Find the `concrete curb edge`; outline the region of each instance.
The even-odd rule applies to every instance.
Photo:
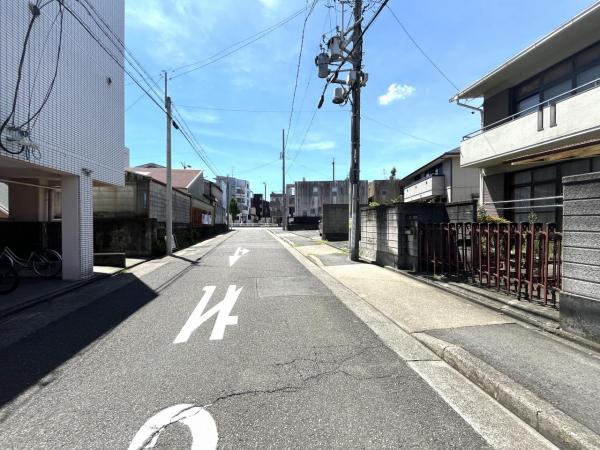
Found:
[[[600,449],[600,436],[574,419],[531,392],[494,368],[460,347],[421,332],[411,334],[452,367],[482,389],[502,405],[545,437],[559,447],[571,450],[580,449]]]

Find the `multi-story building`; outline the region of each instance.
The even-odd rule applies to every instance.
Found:
[[[223,199],[235,199],[237,203],[240,213],[234,220],[244,222],[248,220],[250,213],[250,209],[252,201],[252,193],[249,182],[246,180],[223,176],[217,176],[216,180],[223,194]]]
[[[477,169],[460,167],[460,152],[458,148],[446,152],[404,177],[400,182],[404,187],[404,202],[439,202],[446,203],[471,201],[479,195],[479,173]]]
[[[600,116],[597,106],[600,102],[600,3],[594,5],[517,54],[457,94],[452,98],[460,104],[462,100],[483,99],[482,128],[466,136],[461,144],[461,163],[463,167],[475,168],[481,171],[481,190],[480,201],[491,214],[498,214],[514,221],[527,221],[532,212],[539,222],[555,222],[561,224],[562,177],[600,170]]]
[[[304,180],[295,182],[295,216],[300,216],[319,217],[323,215],[323,204],[349,204],[349,184],[348,180],[332,181],[306,181]],[[368,201],[368,182],[361,180],[359,186],[360,205],[366,205]]]
[[[399,203],[403,201],[403,186],[401,180],[395,179],[386,179],[382,180],[374,180],[369,182],[368,187],[368,201],[382,204],[392,202]]]
[[[93,219],[92,186],[97,185],[123,185],[126,154],[124,143],[124,88],[123,57],[96,24],[105,22],[119,40],[124,40],[124,2],[95,2],[95,7],[88,12],[86,6],[78,2],[69,2],[69,14],[62,2],[46,2],[40,12],[27,0],[0,1],[0,177],[8,184],[9,218],[2,225],[5,239],[26,241],[31,247],[45,246],[45,240],[23,234],[32,227],[20,227],[21,222],[39,224],[39,229],[47,229],[42,225],[56,217],[55,210],[60,208],[60,222],[55,223],[62,229],[52,245],[62,253],[64,279],[81,279],[93,276]],[[54,205],[56,191],[61,191],[61,205]]]
[[[295,213],[295,184],[286,184],[287,202],[288,213],[288,217],[293,217]]]
[[[272,192],[270,195],[270,204],[269,202],[270,215],[273,222],[278,224],[282,222],[284,209],[283,200],[283,193],[278,193]]]

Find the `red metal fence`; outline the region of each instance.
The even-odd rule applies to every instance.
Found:
[[[509,223],[505,224],[469,223],[443,223],[419,225],[419,269],[423,272],[449,276],[471,281],[476,284],[531,300],[537,299],[546,305],[550,302],[553,306],[557,306],[557,293],[561,288],[561,250],[562,236],[553,224]]]

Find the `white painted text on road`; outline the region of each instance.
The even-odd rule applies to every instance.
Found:
[[[249,253],[249,250],[238,247],[234,255],[229,256],[229,266],[231,267],[243,256]]]
[[[168,426],[178,422],[184,424],[189,428],[192,438],[191,450],[212,450],[217,448],[218,440],[218,433],[216,424],[209,412],[202,408],[188,404],[179,404],[164,409],[159,412],[146,421],[137,433],[129,446],[127,450],[141,450],[154,448],[158,441],[161,432]]]
[[[239,317],[230,315],[230,314],[243,288],[237,289],[235,285],[230,285],[225,296],[225,299],[212,307],[208,311],[204,312],[216,288],[215,286],[208,286],[204,287],[204,295],[173,342],[175,344],[186,343],[195,330],[214,315],[217,315],[213,329],[210,336],[210,340],[219,340],[223,339],[226,326],[231,325],[237,325]]]

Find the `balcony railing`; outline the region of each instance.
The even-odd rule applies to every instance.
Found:
[[[445,183],[444,184],[445,179],[444,175],[430,175],[427,177],[416,181],[404,188],[404,201],[408,202],[420,199],[444,195]]]
[[[556,104],[565,100],[572,98],[600,85],[600,78],[596,79],[553,97],[530,107],[485,126],[480,129],[468,134],[463,137],[463,141],[479,135],[489,130],[513,121],[536,111],[540,112],[546,107],[551,107],[551,117],[553,108],[554,110],[554,120],[556,117],[556,111],[555,110]]]

